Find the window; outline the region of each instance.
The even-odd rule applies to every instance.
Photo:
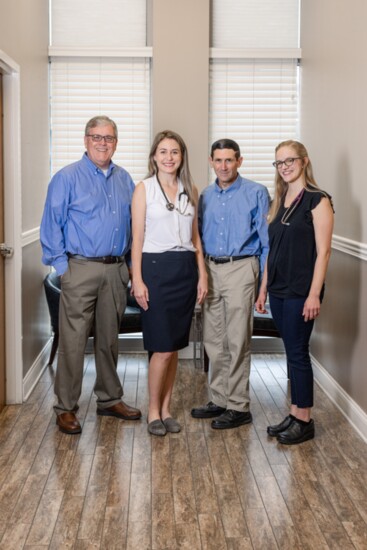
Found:
[[[280,141],[297,137],[298,111],[298,72],[296,60],[238,59],[214,59],[210,65],[210,124],[209,133],[211,142],[224,137],[234,139],[240,146],[244,161],[241,171],[245,176],[268,186],[271,192],[274,178],[274,170],[271,163],[274,159],[274,148]]]
[[[116,122],[119,132],[119,142],[113,160],[129,171],[135,181],[141,180],[146,175],[150,141],[150,61],[145,58],[130,58],[104,59],[86,58],[59,58],[51,62],[51,96],[50,100],[51,110],[51,170],[53,174],[64,166],[81,158],[84,146],[83,140],[85,124],[91,118],[99,114],[107,115]]]
[[[298,90],[299,60],[301,53],[299,47],[299,2],[294,0],[280,0],[275,3],[271,0],[229,0],[225,3],[221,0],[212,0],[212,40],[210,74],[210,126],[209,131],[210,143],[224,137],[233,139],[239,143],[244,159],[241,171],[245,176],[268,186],[271,193],[274,177],[274,170],[271,164],[274,159],[274,148],[280,141],[296,138],[298,133],[298,115],[299,95]],[[214,176],[211,171],[209,180],[213,181]]]
[[[151,133],[150,109],[150,66],[151,48],[146,48],[146,0],[136,0],[132,3],[126,0],[107,0],[102,4],[93,0],[51,0],[50,67],[51,172],[53,174],[62,167],[81,158],[84,148],[83,137],[86,122],[95,115],[107,115],[116,122],[119,132],[119,143],[113,160],[128,170],[135,181],[141,180],[146,175]]]

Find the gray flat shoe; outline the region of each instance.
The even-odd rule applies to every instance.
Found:
[[[162,422],[165,427],[167,432],[176,433],[180,432],[181,430],[181,426],[178,421],[171,417],[167,417],[166,419],[162,420]]]
[[[157,419],[149,423],[147,428],[149,433],[152,435],[161,436],[165,436],[167,432],[167,431],[165,426],[160,419]]]

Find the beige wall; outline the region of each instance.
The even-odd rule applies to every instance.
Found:
[[[43,207],[45,184],[48,180],[49,174],[49,140],[48,117],[48,0],[14,0],[10,2],[6,0],[0,0],[0,48],[20,66],[21,82],[21,138],[22,160],[21,164],[22,176],[22,231],[28,231],[39,225]]]
[[[152,8],[152,33],[153,55],[152,96],[153,134],[165,129],[170,129],[179,133],[184,139],[189,150],[190,166],[195,183],[200,190],[207,185],[208,163],[208,115],[209,61],[209,0],[153,0]]]
[[[307,146],[315,169],[315,175],[321,186],[332,194],[336,211],[335,226],[335,235],[360,243],[367,243],[366,180],[367,74],[367,36],[365,25],[367,18],[367,3],[363,0],[307,0],[302,3],[301,30],[302,72],[301,138]],[[312,351],[318,361],[356,402],[367,412],[367,372],[365,367],[367,352],[367,318],[366,314],[367,282],[367,262],[343,252],[334,251],[327,280],[326,298],[313,340]]]
[[[0,0],[0,47],[20,68],[21,114],[21,180],[22,204],[18,205],[22,212],[22,233],[36,229],[40,222],[49,174],[48,84],[48,0]],[[23,338],[23,370],[25,374],[38,356],[49,334],[48,316],[46,312],[42,281],[45,269],[41,264],[41,255],[38,243],[22,247],[22,304],[23,324],[22,328]]]

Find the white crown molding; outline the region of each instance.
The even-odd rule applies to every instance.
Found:
[[[260,59],[301,59],[302,55],[302,48],[210,48],[210,58],[217,58],[238,59],[236,58],[253,59],[257,58]]]
[[[39,240],[40,238],[40,228],[39,226],[32,229],[22,233],[21,238],[21,244],[22,248],[31,244]]]
[[[332,248],[334,249],[353,256],[361,260],[366,261],[367,259],[367,244],[356,241],[342,237],[337,235],[333,235],[332,242]]]
[[[319,362],[311,355],[315,381],[340,411],[362,438],[367,443],[367,415],[361,408],[345,391]]]
[[[153,56],[153,47],[136,47],[130,48],[126,47],[116,48],[100,48],[84,47],[50,46],[48,51],[49,57],[118,57],[138,57],[149,58]]]

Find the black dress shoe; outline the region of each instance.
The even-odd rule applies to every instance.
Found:
[[[283,421],[276,425],[272,425],[267,427],[267,434],[273,437],[277,436],[278,434],[286,430],[291,424],[295,418],[293,415],[289,415],[283,419]]]
[[[206,405],[198,408],[193,408],[191,412],[191,416],[195,418],[212,418],[217,417],[227,410],[226,409],[222,407],[218,406],[212,402],[210,402]]]
[[[288,428],[284,431],[280,433],[277,437],[278,442],[283,444],[288,445],[298,444],[314,438],[315,432],[314,421],[312,420],[307,424],[302,424],[295,419]]]
[[[211,426],[214,429],[229,429],[237,427],[242,425],[247,424],[252,422],[252,416],[250,411],[244,412],[234,410],[228,409],[223,413],[219,417],[212,421]]]

